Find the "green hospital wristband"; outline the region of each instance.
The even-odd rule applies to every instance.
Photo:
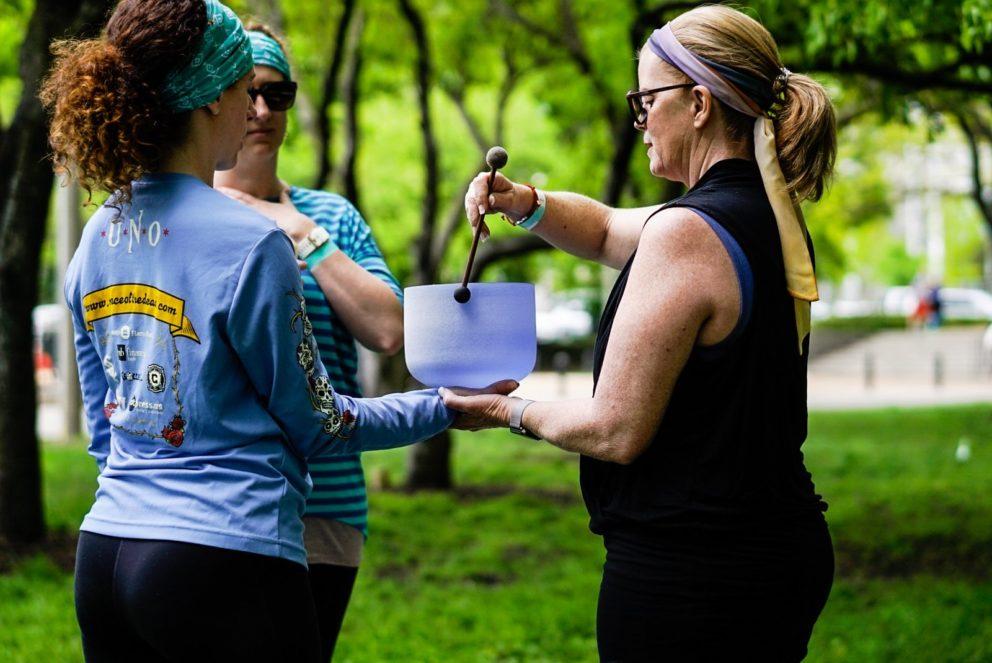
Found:
[[[320,262],[340,249],[332,239],[327,239],[322,245],[317,248],[304,259],[307,267],[311,272]]]

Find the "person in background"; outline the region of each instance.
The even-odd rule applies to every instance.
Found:
[[[929,313],[927,320],[927,327],[935,329],[939,328],[943,322],[943,305],[941,293],[941,286],[939,280],[935,279],[927,286],[926,298],[928,303]]]
[[[279,152],[286,136],[288,113],[295,100],[296,88],[284,42],[266,25],[248,22],[247,28],[253,49],[255,79],[249,91],[255,109],[235,168],[215,173],[214,186],[271,219],[299,246],[309,244],[314,247],[302,270],[303,292],[320,355],[334,389],[339,393],[360,397],[356,340],[372,351],[393,355],[403,346],[402,290],[388,268],[369,227],[353,204],[338,194],[288,185],[277,176]],[[355,581],[369,527],[365,480],[359,453],[311,458],[309,472],[315,486],[307,501],[304,536],[312,589],[317,611],[324,660],[331,660]]]

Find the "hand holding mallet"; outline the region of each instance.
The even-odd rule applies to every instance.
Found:
[[[464,304],[470,300],[471,294],[468,284],[483,226],[484,215],[476,226],[470,251],[461,286],[455,292],[454,297],[457,302]],[[508,161],[508,154],[505,149],[499,146],[495,146],[488,151],[486,157],[486,162],[490,169],[487,193],[491,193],[497,170],[503,168]]]

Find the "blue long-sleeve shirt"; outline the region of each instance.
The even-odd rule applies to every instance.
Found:
[[[104,206],[90,219],[66,276],[65,297],[74,317],[77,358],[93,454],[101,469],[95,502],[80,529],[118,537],[176,540],[281,557],[305,564],[301,517],[310,487],[306,461],[311,456],[379,449],[430,437],[447,427],[453,419],[434,389],[370,399],[353,398],[335,393],[319,360],[291,241],[272,222],[188,175],[158,174],[135,182],[132,202],[120,211]]]

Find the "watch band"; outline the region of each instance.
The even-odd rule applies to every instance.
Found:
[[[539,436],[528,430],[522,424],[522,416],[527,407],[535,401],[514,397],[509,397],[513,403],[511,410],[509,422],[509,428],[512,433],[537,440],[541,439]]]
[[[296,252],[297,256],[300,260],[304,260],[320,247],[330,240],[330,235],[327,230],[317,224],[308,234],[303,240],[296,245]]]

